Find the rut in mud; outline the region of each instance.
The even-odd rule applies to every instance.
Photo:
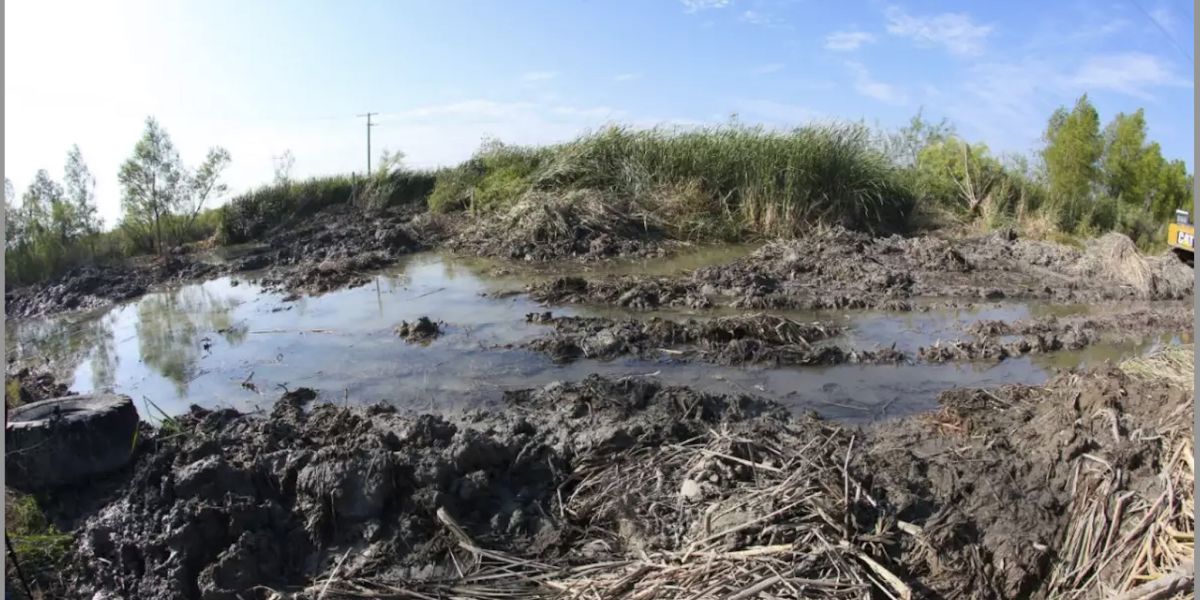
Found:
[[[1191,294],[1192,270],[1168,256],[1142,258],[1123,236],[1099,238],[1086,252],[1059,245],[1018,239],[1000,232],[973,238],[949,240],[932,237],[880,238],[836,228],[818,231],[797,239],[771,242],[746,258],[728,264],[701,268],[683,277],[623,275],[587,279],[573,275],[530,286],[531,296],[546,303],[600,303],[641,310],[665,307],[704,308],[719,306],[748,309],[798,309],[805,310],[870,308],[912,311],[916,299],[945,299],[962,302],[1008,299],[1051,301],[1055,303],[1182,298]]]
[[[1184,557],[1169,546],[1147,559],[1136,552],[1143,542],[1169,545],[1173,531],[1190,532],[1192,475],[1182,453],[1192,436],[1190,378],[1163,379],[1149,360],[1146,367],[1064,374],[1044,387],[1008,386],[993,390],[960,390],[943,395],[941,412],[856,430],[810,417],[791,418],[780,406],[746,396],[718,396],[644,380],[599,378],[509,394],[502,412],[472,412],[457,418],[401,414],[390,408],[346,409],[322,402],[306,411],[309,395],[286,394],[267,418],[197,409],[179,420],[180,433],[147,442],[128,481],[103,510],[87,518],[77,535],[72,591],[151,597],[216,598],[269,597],[268,588],[305,598],[346,597],[367,590],[390,593],[582,597],[599,592],[614,597],[730,596],[749,589],[788,597],[805,592],[830,597],[1046,597],[1073,588],[1095,597],[1136,585],[1141,573],[1170,573]],[[1173,370],[1187,369],[1187,363],[1174,356]]]

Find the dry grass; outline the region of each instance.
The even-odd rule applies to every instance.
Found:
[[[854,436],[838,428],[807,420],[803,427],[790,428],[769,439],[748,439],[723,429],[680,444],[635,450],[620,456],[600,456],[579,466],[571,492],[563,492],[559,510],[581,530],[572,554],[555,566],[482,549],[443,511],[438,515],[463,550],[452,559],[463,575],[451,581],[392,583],[334,580],[324,592],[327,598],[637,598],[749,598],[753,597],[912,598],[913,591],[888,563],[884,546],[914,526],[876,517],[875,502],[850,474],[847,466],[854,450]],[[317,580],[308,592],[324,590],[327,582]]]
[[[1192,402],[1186,401],[1148,428],[1129,431],[1130,443],[1160,443],[1159,478],[1151,489],[1129,489],[1123,473],[1090,461],[1080,461],[1073,483],[1074,495],[1069,511],[1072,516],[1059,551],[1061,556],[1051,576],[1048,596],[1059,598],[1105,597],[1142,598],[1167,598],[1174,594],[1159,595],[1167,583],[1185,584],[1190,591],[1194,553],[1195,473],[1193,454]],[[1174,346],[1147,357],[1127,361],[1120,367],[1133,377],[1157,380],[1194,392],[1194,345]],[[1114,437],[1121,433],[1114,423]]]

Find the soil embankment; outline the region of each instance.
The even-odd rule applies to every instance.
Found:
[[[701,268],[682,276],[620,275],[587,279],[577,276],[562,277],[532,286],[531,296],[546,303],[590,303],[614,305],[633,309],[726,307],[748,309],[799,309],[804,310],[870,308],[901,310],[1007,299],[1074,303],[1103,301],[1175,299],[1190,296],[1193,271],[1171,256],[1142,258],[1123,235],[1104,236],[1083,250],[1042,242],[1022,240],[1001,233],[951,240],[932,237],[876,237],[840,229],[827,229],[796,239],[771,242],[748,257],[728,264]]]
[[[732,596],[750,590],[782,596],[1046,598],[1069,589],[1094,598],[1139,585],[1145,576],[1170,576],[1187,560],[1192,527],[1191,398],[1188,355],[1178,352],[1114,368],[1062,375],[1043,387],[1016,386],[945,393],[937,413],[855,429],[809,417],[790,417],[783,408],[748,396],[719,396],[641,379],[609,380],[597,377],[507,395],[505,410],[448,417],[402,414],[389,407],[350,409],[327,403],[304,407],[308,395],[288,393],[265,418],[199,408],[178,420],[179,433],[146,441],[128,480],[101,511],[81,519],[71,583],[74,592],[139,597],[348,597],[369,592],[428,597],[503,594],[556,597]]]

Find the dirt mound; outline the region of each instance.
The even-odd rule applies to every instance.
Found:
[[[208,277],[219,271],[218,267],[179,255],[167,255],[115,265],[87,265],[76,268],[51,281],[7,291],[5,309],[7,317],[26,318],[73,310],[91,310],[144,295],[153,286]]]
[[[762,314],[676,321],[656,317],[644,320],[631,318],[618,320],[602,317],[552,317],[547,313],[528,315],[527,320],[552,325],[554,333],[529,341],[525,347],[548,355],[557,362],[567,362],[581,358],[608,360],[621,356],[633,356],[644,359],[693,360],[729,365],[754,363],[780,365],[815,365],[899,362],[904,359],[903,354],[890,349],[852,350],[815,343],[840,333],[840,328],[830,323],[803,323],[781,317]]]
[[[967,333],[978,337],[1021,335],[1086,333],[1099,335],[1104,334],[1120,336],[1150,332],[1186,333],[1192,331],[1194,326],[1194,310],[1190,304],[1178,303],[1164,303],[1144,308],[1140,307],[1124,310],[1117,310],[1110,313],[1100,312],[1085,315],[1051,316],[1034,319],[1011,321],[983,320],[972,323],[966,329]]]
[[[271,267],[260,279],[265,288],[299,294],[317,294],[342,287],[360,285],[369,281],[368,273],[392,263],[397,257],[428,247],[421,234],[436,235],[436,227],[423,220],[413,226],[419,212],[416,206],[404,206],[376,213],[367,213],[350,205],[334,205],[299,223],[287,223],[278,227],[267,236],[263,246],[239,258],[234,264],[234,271],[247,271]]]
[[[1185,265],[1176,257],[1171,254],[1155,257],[1144,257],[1127,236],[1117,233],[1109,233],[1090,242],[1084,254],[1067,270],[1081,277],[1105,281],[1128,288],[1139,298],[1152,299],[1170,299],[1181,298],[1191,293],[1194,283],[1193,270]]]
[[[1012,597],[1054,597],[1067,592],[1087,597],[1105,597],[1138,584],[1137,576],[1170,572],[1185,556],[1160,545],[1176,531],[1191,531],[1190,498],[1194,476],[1181,451],[1191,451],[1191,389],[1165,385],[1162,379],[1137,379],[1116,368],[1081,374],[1065,374],[1044,387],[1009,386],[995,390],[957,390],[943,394],[940,413],[875,427],[872,440],[857,461],[872,468],[865,486],[878,491],[874,499],[920,529],[899,538],[901,564],[935,596]],[[1162,554],[1140,555],[1143,543],[1163,548]]]
[[[520,260],[539,261],[571,259],[587,261],[621,257],[647,257],[664,255],[669,247],[678,244],[667,240],[655,216],[630,202],[617,202],[593,190],[576,190],[560,194],[529,192],[508,210],[472,220],[455,236],[448,241],[452,249],[479,255]]]
[[[424,315],[411,324],[405,321],[395,328],[395,333],[407,342],[426,345],[441,335],[442,335],[445,323],[441,322],[435,322]]]
[[[479,414],[454,422],[435,416],[402,416],[389,408],[350,410],[323,404],[305,413],[299,393],[286,394],[267,418],[194,408],[173,425],[174,433],[147,442],[152,448],[139,457],[131,478],[113,500],[80,529],[72,587],[81,594],[103,592],[128,597],[201,598],[259,597],[256,586],[284,587],[304,583],[336,564],[342,576],[381,576],[432,584],[459,572],[450,553],[456,546],[454,536],[440,525],[439,511],[449,515],[468,535],[495,548],[538,557],[559,544],[565,522],[552,507],[578,453],[619,451],[636,445],[680,442],[723,420],[768,413],[782,419],[786,413],[779,407],[747,398],[718,397],[639,381],[614,381],[592,378],[582,383],[511,394],[509,414]]]
[[[868,308],[912,310],[917,299],[997,300],[1003,298],[1073,302],[1178,298],[1190,295],[1193,278],[1190,269],[1158,259],[1145,259],[1113,237],[1086,254],[1065,246],[1024,240],[998,234],[959,239],[895,236],[880,238],[836,228],[814,231],[801,238],[770,242],[751,255],[728,264],[705,267],[677,277],[626,275],[591,278],[565,277],[532,285],[528,291],[541,302],[593,302],[642,309],[665,307],[704,308],[714,306],[755,309],[833,309]]]

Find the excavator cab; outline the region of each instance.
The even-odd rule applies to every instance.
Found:
[[[1175,211],[1175,222],[1169,225],[1167,241],[1177,256],[1187,264],[1194,267],[1194,226],[1189,211],[1180,209]]]

